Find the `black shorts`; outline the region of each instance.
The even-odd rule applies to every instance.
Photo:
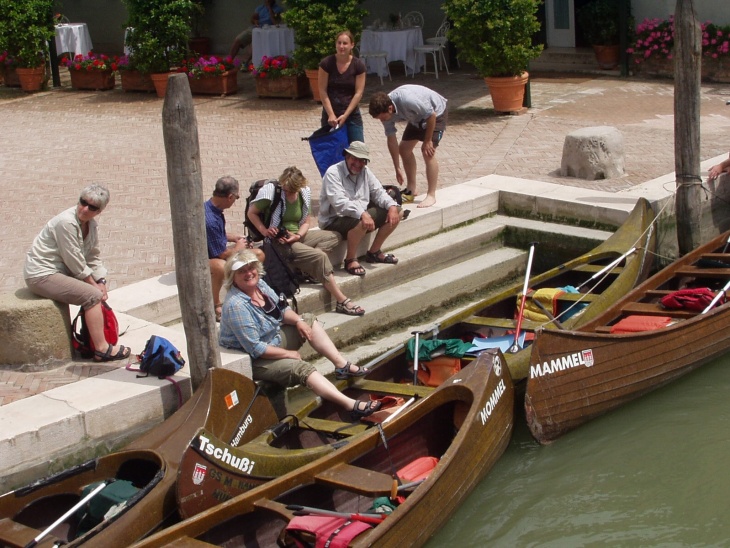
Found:
[[[408,122],[402,136],[402,141],[412,141],[410,140],[424,141],[425,135],[425,128],[421,128]],[[445,111],[444,114],[436,118],[436,123],[432,138],[433,147],[438,147],[446,127],[447,115]]]

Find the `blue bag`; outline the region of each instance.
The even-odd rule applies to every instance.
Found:
[[[309,137],[304,139],[309,141],[312,155],[322,177],[329,167],[342,160],[344,151],[349,145],[347,130],[346,126],[342,126],[334,130],[329,127],[323,127],[317,130]]]
[[[178,371],[184,366],[185,362],[181,355],[180,351],[169,341],[162,337],[153,335],[147,342],[143,351],[138,357],[140,362],[139,369],[145,375],[137,375],[137,377],[146,377],[150,375],[156,376],[161,379],[174,375]]]

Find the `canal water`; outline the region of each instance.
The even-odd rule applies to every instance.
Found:
[[[499,547],[532,546],[576,547],[597,546],[730,546],[730,474],[728,470],[730,449],[730,356],[725,356],[670,384],[584,426],[544,447],[532,440],[522,415],[517,417],[512,441],[503,456],[447,524],[428,544],[429,548],[444,546],[494,546]]]

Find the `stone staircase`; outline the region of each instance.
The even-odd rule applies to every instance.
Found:
[[[439,191],[437,206],[420,210],[410,205],[411,215],[391,236],[385,249],[399,256],[399,265],[365,264],[368,273],[363,279],[337,271],[338,280],[346,294],[366,309],[364,317],[352,317],[335,313],[328,294],[318,285],[304,285],[298,298],[300,312],[316,312],[333,340],[349,359],[361,364],[404,342],[413,330],[430,327],[468,304],[476,292],[486,292],[493,286],[524,275],[527,243],[539,238],[545,245],[545,256],[555,252],[549,241],[577,243],[588,249],[610,235],[606,231],[575,227],[575,222],[587,226],[619,226],[631,209],[636,198],[628,198],[618,205],[613,197],[600,192],[583,191],[583,200],[592,195],[594,202],[578,203],[572,188],[499,176],[489,176]],[[155,378],[139,378],[122,367],[0,407],[0,421],[5,427],[0,447],[0,493],[53,472],[124,445],[174,412],[179,404],[177,390],[169,381]],[[109,299],[124,333],[120,341],[138,353],[152,334],[170,339],[187,357],[187,341],[182,328],[174,272],[112,291]],[[244,352],[221,351],[221,365],[250,375],[250,359]],[[175,377],[184,397],[190,396],[189,367],[183,368]],[[313,363],[324,373],[332,373],[332,365],[319,359]],[[571,219],[572,226],[533,219]],[[304,348],[301,353],[309,360],[315,357]]]
[[[597,74],[611,76],[619,76],[621,72],[617,69],[611,70],[600,69],[597,62],[594,54],[591,48],[553,48],[544,49],[538,58],[530,62],[530,71],[539,72],[571,72],[587,74]]]

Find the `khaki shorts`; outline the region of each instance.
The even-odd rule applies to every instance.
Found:
[[[349,217],[338,217],[329,224],[325,229],[331,231],[339,233],[346,241],[348,232],[357,226],[362,220]],[[388,210],[372,205],[367,210],[367,211],[373,219],[375,224],[376,229],[382,227],[387,220]]]
[[[286,358],[282,359],[274,359],[256,358],[252,363],[253,379],[271,382],[284,387],[289,387],[301,384],[306,385],[307,378],[317,369],[307,361]],[[300,335],[296,326],[285,325],[281,327],[282,348],[289,350],[299,350],[305,341]],[[300,315],[311,328],[317,317],[311,314]]]
[[[102,292],[96,287],[83,281],[61,273],[56,273],[50,275],[27,279],[25,280],[28,287],[34,294],[60,302],[79,306],[86,310],[93,307],[101,301],[103,296]]]

